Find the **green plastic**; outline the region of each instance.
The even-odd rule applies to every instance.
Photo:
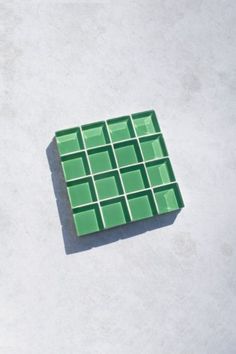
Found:
[[[89,169],[88,164],[85,153],[84,152],[80,152],[69,156],[63,156],[62,159],[62,165],[64,173],[65,179],[67,181],[73,180],[87,175],[88,173],[89,175]]]
[[[105,124],[104,122],[98,122],[100,123],[96,123],[83,126],[82,129],[83,134],[86,148],[96,147],[98,146],[107,144],[109,141],[109,139]]]
[[[77,180],[69,182],[68,181],[67,188],[69,197],[71,204],[73,208],[77,207],[81,205],[90,203],[94,201],[95,203],[96,199],[96,196],[95,189],[93,185],[93,182],[91,177],[86,177],[77,181]]]
[[[148,179],[145,170],[144,166],[140,164],[141,165],[136,165],[127,167],[120,170],[125,192],[128,193],[145,189],[149,187]]]
[[[161,214],[176,210],[184,206],[183,202],[178,185],[174,184],[175,185],[164,186],[154,189],[155,197],[158,207],[160,215]]]
[[[138,220],[150,217],[158,213],[153,198],[151,191],[145,191],[143,192],[142,192],[131,195],[128,196],[128,202],[130,207],[131,213],[133,220]]]
[[[95,174],[96,173],[107,171],[116,168],[116,165],[114,157],[112,152],[112,148],[109,146],[107,147],[103,147],[91,150],[88,153],[89,160],[91,167],[91,172]]]
[[[60,155],[61,155],[78,151],[84,148],[82,141],[81,133],[80,129],[76,128],[72,128],[72,129],[65,130],[57,133],[57,142],[58,148]]]
[[[125,198],[120,198],[118,199],[114,199],[102,202],[101,205],[102,212],[104,217],[105,227],[108,228],[124,224],[130,222],[130,217],[126,203]]]
[[[89,205],[79,208],[73,210],[73,213],[77,235],[80,236],[90,233],[101,231],[103,228],[103,224],[98,204],[93,204],[95,205]]]
[[[123,116],[125,117],[116,118],[108,120],[107,122],[109,129],[112,142],[115,142],[129,139],[135,137],[134,129],[133,129],[131,121],[129,116]]]
[[[98,197],[101,200],[117,196],[123,194],[123,191],[119,175],[117,171],[111,171],[113,172],[108,172],[104,174],[100,174],[95,176],[94,178],[97,191]]]
[[[160,132],[160,128],[154,111],[146,111],[148,112],[144,112],[133,114],[132,116],[134,124],[135,129],[137,134],[137,136],[147,135],[148,134],[152,134],[156,132]]]
[[[157,160],[147,163],[146,166],[148,175],[150,180],[151,186],[156,186],[169,183],[174,182],[175,178],[170,162],[168,158]]]
[[[56,132],[56,140],[63,170],[77,235],[81,236],[128,223],[181,209],[184,205],[180,191],[174,175],[164,140],[155,112],[153,110],[110,119]]]
[[[133,140],[132,141],[124,142],[115,144],[114,146],[116,157],[118,162],[118,166],[121,167],[137,163],[142,161],[142,158],[139,146],[137,142],[138,141]]]
[[[163,137],[161,134],[157,134],[159,135],[154,135],[146,137],[140,139],[141,149],[145,160],[152,160],[156,158],[160,158],[166,156],[167,156],[167,149],[166,149]]]

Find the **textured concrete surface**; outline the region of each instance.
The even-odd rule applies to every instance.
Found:
[[[1,177],[0,232],[0,353],[5,354],[140,354],[233,354],[236,350],[236,216],[236,172],[235,37],[236,6],[234,1],[174,1],[162,1],[81,3],[39,2],[1,2],[0,9],[1,126],[0,133]],[[169,218],[117,229],[86,239],[80,243],[73,240],[73,231],[54,147],[51,141],[55,130],[129,113],[150,109],[157,111],[186,207],[174,221]]]

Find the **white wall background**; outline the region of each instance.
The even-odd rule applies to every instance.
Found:
[[[94,3],[37,1],[3,1],[0,6],[0,31],[1,109],[0,152],[1,170],[0,207],[0,353],[5,354],[197,354],[233,354],[236,350],[236,215],[236,139],[235,70],[236,6],[234,1],[226,0],[173,0],[169,1],[101,2]],[[73,231],[60,182],[60,174],[50,142],[56,130],[97,120],[145,110],[152,108],[157,111],[176,175],[181,188],[186,206],[171,226],[159,227],[157,222],[133,225],[106,232],[78,243],[70,240]],[[52,182],[49,162],[54,173],[54,186],[65,228],[64,233],[65,245]]]

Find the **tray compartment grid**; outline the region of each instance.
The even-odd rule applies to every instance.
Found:
[[[180,190],[175,178],[164,139],[154,111],[148,111],[106,120],[56,132],[56,140],[60,157],[77,234],[81,236],[124,224],[181,209],[184,205]]]

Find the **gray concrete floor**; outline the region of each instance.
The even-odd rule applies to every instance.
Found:
[[[140,354],[233,354],[236,350],[236,216],[236,172],[235,37],[236,6],[234,1],[173,1],[168,1],[80,3],[41,1],[1,2],[0,9],[1,128],[0,133],[1,174],[0,255],[0,353],[5,354]],[[157,111],[176,175],[182,191],[186,207],[175,219],[167,217],[112,230],[78,241],[73,240],[73,229],[52,139],[56,130],[111,117],[142,111],[152,108]]]

